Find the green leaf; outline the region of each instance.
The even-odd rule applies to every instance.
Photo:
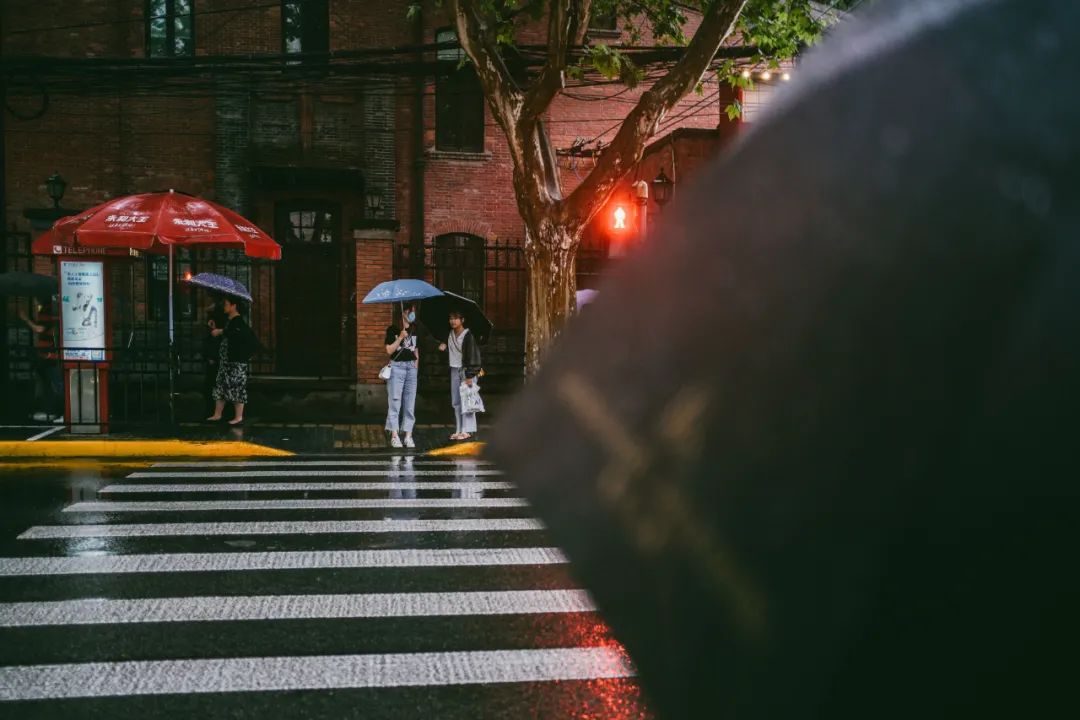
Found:
[[[406,15],[406,19],[410,22],[415,21],[419,15],[421,10],[421,5],[413,3],[415,4],[409,4]]]
[[[740,101],[737,100],[726,106],[725,111],[729,121],[733,121],[741,117],[742,113],[742,105]]]

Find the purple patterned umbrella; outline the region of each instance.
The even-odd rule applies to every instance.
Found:
[[[192,285],[219,292],[226,295],[242,299],[251,302],[253,299],[248,289],[240,282],[229,277],[213,273],[199,273],[187,281]]]

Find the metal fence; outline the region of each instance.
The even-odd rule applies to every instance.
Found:
[[[521,242],[488,242],[474,235],[454,234],[437,237],[414,254],[407,244],[395,247],[394,277],[420,277],[440,287],[477,300],[494,324],[494,331],[483,349],[486,389],[494,393],[512,391],[521,384],[524,373],[527,266]],[[169,418],[168,269],[164,259],[152,256],[111,263],[108,292],[111,335],[107,341],[111,359],[108,390],[111,419],[114,425],[164,422]],[[178,251],[174,268],[178,278],[201,272],[216,272],[244,282],[254,297],[247,319],[264,348],[251,361],[252,380],[277,382],[275,266],[231,250]],[[35,408],[35,385],[42,385],[35,371],[34,338],[18,314],[32,315],[30,298],[1,298],[4,323],[0,330],[6,342],[3,372],[3,416],[24,416]],[[178,282],[175,298],[176,389],[183,402],[192,403],[199,397],[204,377],[203,339],[206,333],[207,309],[211,298]],[[34,270],[29,233],[2,233],[7,270]],[[602,252],[582,248],[577,259],[578,287],[595,287],[606,262]],[[420,380],[424,389],[443,389],[446,379],[445,360],[436,352],[423,353]],[[344,341],[338,361],[341,378],[355,377],[354,345]],[[355,315],[342,321],[343,337],[355,336]],[[55,272],[44,267],[51,259],[37,258],[38,271]],[[181,416],[191,416],[201,412],[189,407]]]
[[[394,267],[395,277],[417,276],[441,288],[474,299],[482,308],[495,327],[483,350],[486,388],[496,392],[514,389],[522,379],[524,364],[524,328],[527,279],[524,252],[519,244],[487,242],[476,236],[460,234],[439,237],[423,246],[420,258],[414,255],[410,246],[402,245],[396,247]],[[421,390],[442,389],[446,382],[445,358],[435,352],[421,353],[420,382]]]
[[[111,359],[108,385],[110,416],[114,424],[160,423],[169,420],[168,266],[164,257],[146,256],[140,258],[110,263],[108,298],[110,335],[107,350]],[[199,272],[214,272],[238,279],[250,289],[254,299],[247,318],[264,348],[251,360],[252,376],[275,373],[274,270],[268,262],[253,260],[233,250],[178,251],[175,266],[177,279]],[[0,377],[4,398],[0,414],[7,420],[21,419],[42,408],[44,389],[32,333],[19,315],[33,316],[31,297],[0,297],[5,361]],[[175,387],[179,395],[193,399],[201,392],[204,375],[203,339],[207,332],[208,307],[213,301],[208,295],[178,282],[174,291],[176,367]],[[30,251],[31,236],[27,233],[8,232],[2,235],[7,270],[34,271],[36,262]],[[37,258],[37,271],[56,274],[54,258]],[[348,371],[353,364],[342,359],[343,369]]]
[[[519,386],[524,376],[526,295],[528,286],[527,264],[521,241],[487,242],[482,238],[466,234],[441,235],[423,246],[421,256],[415,256],[408,245],[396,247],[394,269],[395,277],[419,277],[441,288],[473,299],[482,307],[494,326],[492,335],[482,349],[486,377],[485,386],[489,391],[502,392],[512,390]],[[582,248],[577,255],[577,279],[580,287],[595,287],[606,260],[606,252]],[[421,355],[420,382],[423,389],[443,386],[446,381],[446,371],[438,354],[429,352]]]

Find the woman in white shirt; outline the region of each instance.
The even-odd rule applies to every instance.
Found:
[[[450,311],[449,316],[450,332],[446,343],[440,345],[440,351],[448,351],[452,405],[454,407],[457,431],[449,438],[453,440],[468,440],[477,430],[476,413],[462,413],[461,408],[461,395],[460,388],[463,383],[470,386],[475,382],[481,366],[481,358],[476,340],[465,326],[463,314],[459,311]]]

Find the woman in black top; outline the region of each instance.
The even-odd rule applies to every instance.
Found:
[[[231,298],[226,297],[223,302],[227,322],[225,327],[211,330],[212,336],[222,338],[219,354],[219,367],[213,395],[216,402],[214,414],[207,421],[220,421],[227,401],[235,406],[235,417],[229,421],[229,425],[237,425],[243,422],[243,414],[248,397],[247,392],[248,362],[257,348],[257,342],[250,328],[244,321],[239,312],[238,302]]]
[[[402,308],[399,325],[393,325],[387,328],[385,340],[385,350],[390,358],[391,376],[387,383],[388,401],[388,413],[385,427],[391,434],[391,446],[397,448],[403,447],[399,430],[405,433],[404,447],[410,448],[415,447],[412,435],[415,424],[415,406],[417,387],[419,356],[418,335],[419,326],[416,321],[416,309],[414,305],[407,305]]]

